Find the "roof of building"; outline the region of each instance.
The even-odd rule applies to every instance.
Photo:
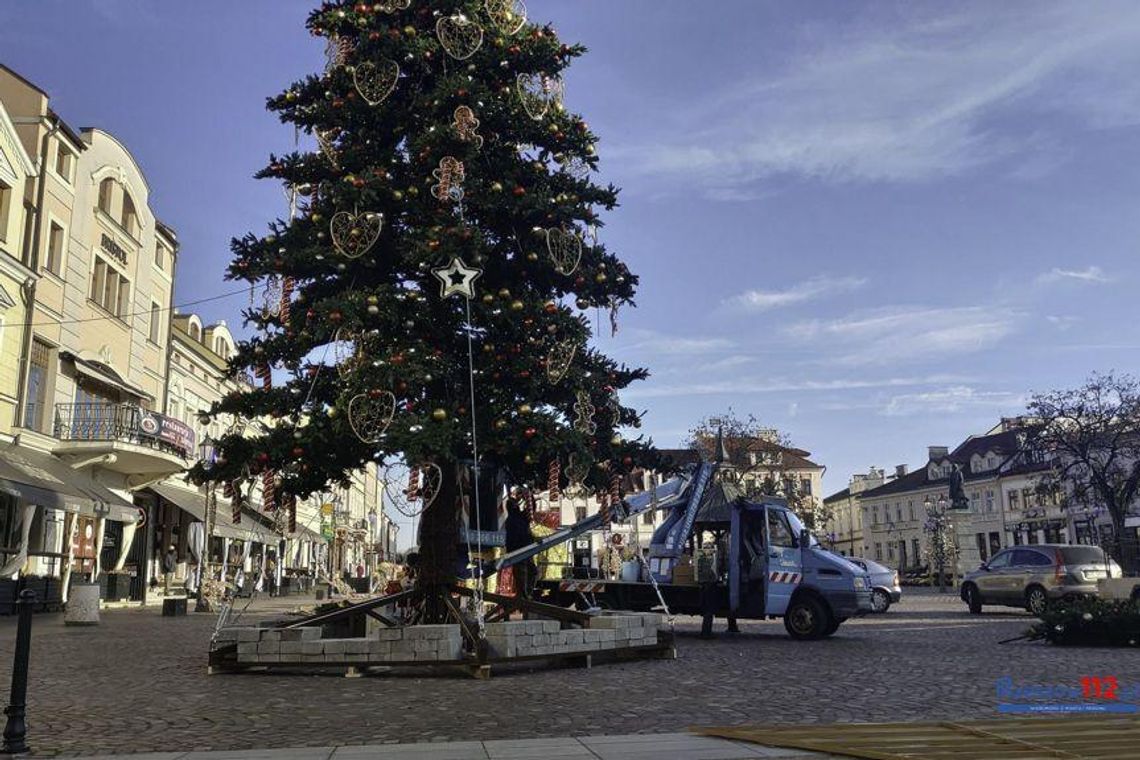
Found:
[[[822,465],[809,460],[810,452],[802,449],[779,444],[761,439],[733,439],[725,437],[723,441],[730,457],[729,463],[740,467],[753,466],[742,461],[741,452],[778,452],[782,455],[781,467],[798,470],[809,469],[823,469]],[[681,465],[700,463],[701,453],[694,449],[659,449],[661,454],[673,460],[674,464]],[[758,463],[761,467],[766,465]]]
[[[825,504],[849,498],[850,494],[850,488],[848,487],[831,495],[824,498],[823,501]]]

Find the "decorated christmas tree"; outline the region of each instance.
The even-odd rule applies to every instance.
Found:
[[[532,492],[579,483],[612,499],[622,475],[654,456],[646,443],[621,437],[621,429],[640,425],[638,413],[619,404],[618,391],[647,373],[620,365],[591,346],[592,319],[614,330],[619,306],[631,304],[638,278],[597,239],[602,213],[616,207],[616,188],[595,184],[597,138],[585,121],[564,106],[562,72],[585,48],[561,42],[551,28],[528,21],[523,3],[510,0],[389,0],[377,3],[327,2],[308,17],[310,32],[328,40],[328,66],[267,101],[269,109],[316,140],[317,150],[272,157],[259,177],[283,182],[293,207],[263,235],[235,239],[228,277],[264,287],[264,303],[245,314],[256,333],[240,345],[230,370],[261,378],[255,389],[227,396],[211,412],[262,422],[218,440],[218,461],[207,475],[241,497],[255,480],[264,484],[266,508],[282,510],[347,478],[368,462],[404,461],[412,474],[402,496],[422,510],[419,539],[422,588],[443,590],[469,566],[460,547],[463,504],[485,530],[506,485]],[[424,619],[439,619],[442,608],[435,606]]]

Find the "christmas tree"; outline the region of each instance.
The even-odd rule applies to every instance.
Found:
[[[564,108],[562,71],[586,49],[561,42],[551,28],[528,22],[522,2],[504,0],[389,0],[377,3],[325,3],[307,18],[310,32],[328,40],[328,66],[268,100],[268,108],[316,140],[318,150],[272,157],[259,177],[282,181],[294,203],[288,218],[271,222],[267,235],[236,238],[227,277],[266,287],[265,305],[245,313],[255,335],[240,344],[230,371],[261,377],[259,387],[223,398],[210,412],[266,422],[243,432],[232,430],[218,442],[218,463],[196,477],[225,483],[239,496],[254,478],[265,483],[267,507],[282,509],[345,479],[368,462],[402,460],[414,472],[407,496],[421,503],[419,584],[426,589],[446,589],[465,565],[459,550],[458,506],[480,480],[487,501],[496,499],[504,483],[536,492],[572,481],[611,496],[621,475],[655,457],[647,442],[623,439],[619,430],[640,425],[639,414],[619,404],[618,391],[648,373],[620,365],[591,346],[591,315],[605,315],[616,330],[617,309],[632,302],[638,278],[597,240],[601,212],[615,208],[617,190],[594,183],[597,138],[583,119]]]

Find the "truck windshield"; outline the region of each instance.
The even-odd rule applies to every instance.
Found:
[[[798,537],[805,527],[794,512],[790,511],[784,512],[787,518],[794,535],[798,538]],[[819,546],[819,542],[814,535],[810,535],[810,546]]]

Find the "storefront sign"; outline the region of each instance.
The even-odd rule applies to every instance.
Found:
[[[103,233],[101,237],[100,245],[101,249],[112,256],[121,263],[127,265],[127,252],[107,234]]]
[[[144,412],[140,424],[140,430],[144,434],[165,442],[177,449],[187,456],[194,451],[196,435],[190,427],[178,420],[153,412]]]

